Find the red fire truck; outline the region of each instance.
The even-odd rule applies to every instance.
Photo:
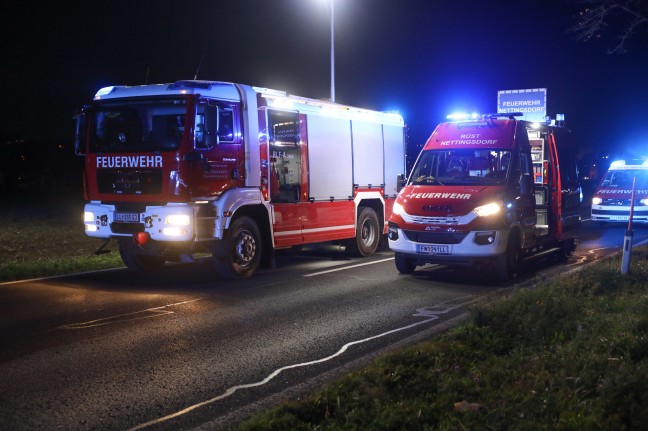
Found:
[[[507,280],[517,275],[522,261],[549,254],[556,254],[566,259],[576,247],[576,231],[580,224],[580,193],[575,162],[557,143],[557,136],[567,132],[565,128],[535,124],[515,119],[519,114],[494,114],[466,120],[446,122],[439,125],[425,144],[404,187],[400,192],[388,224],[389,247],[395,251],[396,268],[402,273],[412,273],[418,265],[432,264],[482,266],[494,270],[501,279]]]
[[[610,164],[609,168],[603,177],[593,196],[591,210],[591,219],[601,224],[610,223],[628,223],[631,212],[633,223],[648,223],[648,160],[616,160]],[[632,204],[633,186],[634,184],[634,204]]]
[[[401,116],[288,95],[284,92],[232,83],[193,80],[157,85],[107,87],[98,91],[91,105],[84,108],[77,118],[77,153],[85,155],[84,192],[86,201],[84,219],[86,235],[105,240],[97,252],[101,253],[112,238],[118,242],[120,254],[127,267],[140,271],[158,270],[166,261],[191,261],[200,253],[210,253],[218,273],[224,278],[250,277],[261,264],[272,266],[275,250],[317,242],[341,241],[353,255],[368,256],[374,253],[387,230],[386,223],[396,196],[398,176],[405,170],[404,124]]]

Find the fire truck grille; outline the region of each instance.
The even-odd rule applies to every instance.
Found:
[[[403,232],[410,241],[421,243],[436,244],[457,244],[461,242],[467,234],[462,232],[429,232],[409,231],[407,230]]]
[[[109,170],[107,171],[101,171],[97,172],[97,179],[98,189],[100,193],[113,194],[140,194],[144,195],[161,193],[162,187],[162,170],[138,171],[133,171]]]

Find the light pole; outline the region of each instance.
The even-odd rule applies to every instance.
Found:
[[[331,45],[330,54],[331,58],[330,62],[331,72],[331,97],[330,95],[331,102],[335,102],[335,76],[334,53],[334,8],[335,0],[330,0],[331,4]]]

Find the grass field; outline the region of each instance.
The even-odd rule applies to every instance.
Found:
[[[102,242],[86,237],[82,224],[83,200],[74,198],[56,199],[40,196],[12,196],[3,198],[3,202],[0,208],[0,281],[6,281],[52,275],[122,266],[118,253],[114,253],[98,256],[93,253]]]

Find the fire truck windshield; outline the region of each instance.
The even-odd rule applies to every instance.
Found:
[[[511,151],[502,149],[474,150],[462,148],[454,150],[433,150],[425,151],[421,154],[414,167],[410,179],[409,185],[467,185],[471,186],[500,185],[505,184],[511,157]]]
[[[94,106],[90,114],[91,119],[90,142],[89,148],[91,152],[135,152],[172,151],[179,148],[185,129],[186,101],[182,99],[148,99],[140,101],[133,100],[125,101],[108,101]]]

